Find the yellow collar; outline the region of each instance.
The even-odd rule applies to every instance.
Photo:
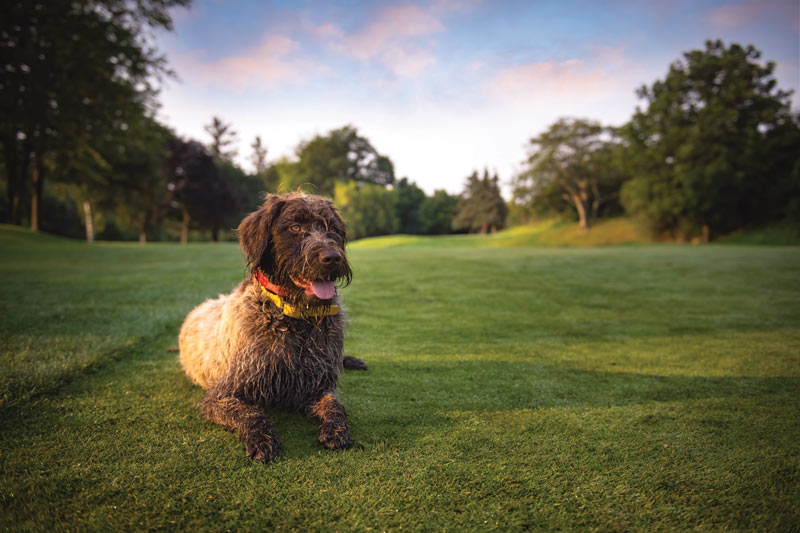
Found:
[[[302,309],[284,302],[280,296],[269,291],[255,279],[255,285],[261,288],[262,292],[272,301],[274,305],[286,315],[292,318],[322,317],[338,315],[340,311],[339,306],[335,305],[315,307],[309,307]]]

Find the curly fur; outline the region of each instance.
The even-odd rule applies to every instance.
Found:
[[[283,315],[249,275],[229,294],[202,303],[186,317],[179,336],[180,360],[186,374],[195,383],[207,389],[202,409],[208,419],[236,432],[246,445],[248,455],[255,460],[268,461],[282,454],[282,448],[263,409],[269,407],[299,411],[319,421],[319,441],[328,448],[341,449],[351,445],[344,409],[336,398],[336,386],[343,363],[344,313],[331,316],[293,318]],[[338,294],[330,300],[320,300],[304,288],[304,281],[327,280],[349,283],[352,273],[345,256],[346,228],[330,201],[319,196],[292,193],[283,195],[269,195],[260,209],[246,217],[238,228],[240,242],[252,274],[258,268],[286,292],[285,301],[301,309],[317,308],[336,304],[341,308]],[[362,368],[363,361],[348,357],[347,367]]]

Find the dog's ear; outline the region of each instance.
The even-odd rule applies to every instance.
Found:
[[[241,247],[246,257],[248,264],[253,269],[259,266],[263,255],[268,248],[271,230],[274,223],[280,213],[285,201],[281,200],[279,195],[269,194],[266,198],[264,204],[256,211],[247,216],[240,224],[237,230]]]

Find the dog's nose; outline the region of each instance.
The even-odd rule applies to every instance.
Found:
[[[338,250],[332,249],[327,249],[320,252],[319,257],[320,262],[325,265],[334,264],[341,262],[342,258],[342,254]]]

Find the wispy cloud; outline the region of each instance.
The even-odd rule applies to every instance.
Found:
[[[545,103],[549,106],[557,106],[583,104],[601,104],[619,99],[620,95],[632,95],[637,86],[657,74],[650,65],[634,60],[628,55],[625,47],[594,46],[585,52],[567,60],[551,59],[501,67],[493,71],[482,70],[485,74],[484,89],[492,100],[538,107]]]
[[[718,29],[728,29],[737,28],[756,18],[763,9],[763,4],[760,2],[751,1],[737,4],[731,4],[720,6],[711,10],[708,15],[708,19],[712,26]]]
[[[373,10],[365,23],[354,30],[344,30],[339,20],[329,21],[316,25],[303,24],[285,25],[279,33],[270,31],[257,45],[241,49],[223,58],[211,59],[203,49],[173,53],[172,65],[184,81],[203,86],[229,87],[239,90],[256,87],[263,88],[302,84],[321,74],[331,74],[336,67],[323,63],[325,55],[313,48],[319,45],[334,55],[347,60],[380,66],[396,79],[415,78],[437,64],[435,35],[446,30],[441,18],[453,13],[474,8],[481,0],[437,0],[423,6],[410,3],[384,5]]]
[[[398,77],[414,77],[436,63],[436,59],[431,50],[433,44],[429,37],[445,29],[442,23],[432,10],[427,10],[413,4],[381,7],[365,26],[355,33],[348,34],[335,25],[329,23],[315,28],[315,34],[327,40],[329,48],[339,54],[365,62],[377,61]]]
[[[174,59],[173,63],[180,77],[185,81],[202,85],[226,86],[241,89],[256,86],[270,88],[284,84],[298,84],[304,82],[311,73],[327,72],[327,68],[309,59],[294,54],[300,49],[299,43],[289,37],[278,35],[266,36],[257,46],[242,51],[232,56],[216,60],[204,60],[202,51],[180,54]]]
[[[761,0],[749,0],[742,2],[723,5],[710,10],[707,15],[710,25],[715,28],[721,30],[734,29],[758,22],[773,15],[778,15],[781,20],[793,24],[793,28],[797,31],[798,27],[798,12],[800,8],[796,0],[774,0],[770,2],[765,2]]]
[[[560,62],[553,60],[529,63],[500,69],[488,83],[489,92],[492,96],[521,98],[526,100],[539,99],[554,99],[559,100],[605,89],[614,81],[611,77],[579,59],[572,59]]]

